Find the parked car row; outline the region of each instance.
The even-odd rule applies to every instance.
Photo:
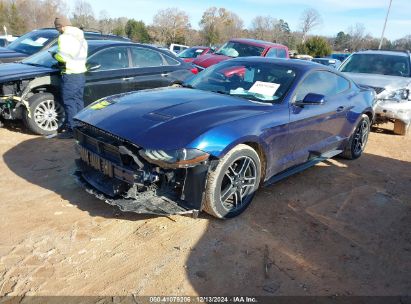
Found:
[[[49,48],[57,44],[58,32],[55,28],[43,28],[29,32],[15,40],[11,43],[4,47],[0,47],[0,63],[14,62],[21,60],[38,52]],[[84,35],[87,40],[109,40],[130,41],[130,39],[115,35],[104,35],[99,32],[85,31]]]
[[[288,60],[288,49],[283,45],[250,39],[231,39],[213,54],[209,48],[195,47],[183,51],[178,58],[169,51],[152,46],[123,41],[103,40],[89,40],[89,49],[84,97],[87,107],[75,117],[77,125],[74,130],[78,153],[76,177],[81,184],[98,198],[125,211],[159,214],[196,214],[203,210],[218,218],[229,218],[239,215],[249,206],[257,189],[301,171],[321,161],[338,155],[350,160],[360,157],[366,145],[371,124],[376,120],[375,109],[379,118],[401,120],[398,115],[392,116],[388,109],[398,109],[406,114],[410,98],[410,54],[404,52],[378,53],[364,52],[351,55],[337,70],[330,66],[332,58],[325,65],[303,60]],[[60,102],[57,63],[51,55],[56,48],[51,41],[45,49],[17,63],[0,64],[0,116],[4,119],[21,119],[32,132],[45,135],[55,133],[66,118]],[[376,77],[368,84],[361,81],[368,74],[380,74],[382,82],[391,81],[389,85],[375,86]],[[383,61],[386,71],[377,69],[378,60]]]

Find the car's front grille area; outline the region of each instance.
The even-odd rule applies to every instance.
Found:
[[[82,128],[74,128],[74,135],[78,142],[80,147],[83,147],[105,158],[118,164],[122,164],[121,156],[119,152],[118,147],[119,141],[112,139],[109,142],[106,137],[99,136],[94,133],[90,133],[86,130]]]
[[[103,158],[97,154],[79,145],[78,148],[77,146],[80,156],[80,158],[84,165],[88,166],[110,178],[114,178],[132,185],[135,179],[134,176],[134,171],[127,169],[116,164],[107,159]]]

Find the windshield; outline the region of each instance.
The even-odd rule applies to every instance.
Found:
[[[242,43],[229,41],[229,42],[225,43],[215,54],[223,55],[231,57],[236,57],[257,56],[261,56],[261,55],[264,50],[264,48],[246,44]]]
[[[190,80],[186,85],[190,87],[202,90],[215,92],[228,95],[241,97],[245,99],[268,102],[280,102],[285,95],[296,78],[296,72],[288,67],[266,62],[258,62],[226,61],[213,66],[205,70]]]
[[[45,31],[34,31],[26,34],[17,39],[8,45],[7,48],[12,50],[16,52],[23,53],[29,55],[31,55],[39,51],[47,44],[58,36],[57,30],[56,32],[49,31],[43,32]]]
[[[54,67],[59,63],[52,56],[51,52],[52,53],[57,51],[57,46],[54,46],[48,49],[37,53],[23,60],[22,59],[22,63],[31,65],[48,67],[50,68]]]
[[[178,57],[183,58],[195,58],[202,54],[204,51],[204,49],[192,48],[188,48],[190,49],[187,49],[178,54]]]
[[[393,76],[399,76],[410,77],[410,68],[409,57],[403,56],[390,55],[382,54],[354,54],[347,59],[340,69],[341,72],[365,73],[374,74],[388,75]]]

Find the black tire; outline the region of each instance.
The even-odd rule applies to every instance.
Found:
[[[356,159],[360,157],[365,148],[370,130],[370,120],[367,115],[363,114],[353,133],[350,137],[349,141],[345,149],[340,156],[347,159]]]
[[[205,195],[204,210],[211,215],[220,218],[231,218],[240,214],[248,207],[252,200],[259,185],[261,177],[261,164],[260,159],[256,151],[247,145],[240,144],[227,153],[220,161],[218,165],[214,171],[209,172]]]
[[[63,125],[65,118],[65,114],[63,106],[57,102],[55,96],[50,93],[37,93],[32,96],[28,99],[30,111],[25,110],[23,114],[23,121],[26,127],[32,132],[36,134],[43,135],[49,135],[57,132],[58,129]]]

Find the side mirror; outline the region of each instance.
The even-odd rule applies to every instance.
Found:
[[[101,65],[95,62],[90,62],[86,64],[87,70],[88,71],[94,71],[100,68],[101,66]]]
[[[323,105],[325,102],[324,97],[325,99],[325,96],[320,94],[310,93],[308,93],[304,98],[302,101],[299,101],[295,102],[295,105],[299,106],[310,105]]]

